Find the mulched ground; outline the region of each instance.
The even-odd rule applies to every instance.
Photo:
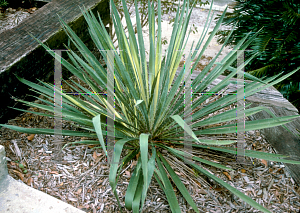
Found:
[[[14,178],[36,189],[44,192],[87,212],[120,212],[108,180],[109,168],[106,164],[105,157],[101,149],[96,146],[79,145],[66,147],[62,152],[63,160],[59,163],[55,157],[56,147],[53,141],[55,137],[48,135],[28,135],[4,128],[0,130],[1,137],[0,144],[5,147],[9,174]],[[282,163],[273,163],[258,159],[246,158],[249,162],[253,162],[253,166],[230,165],[234,160],[234,156],[222,155],[217,152],[209,152],[205,150],[194,150],[195,154],[205,159],[221,163],[234,169],[234,172],[225,172],[206,165],[203,167],[215,175],[238,189],[269,209],[275,212],[297,212],[300,206],[299,197],[300,190],[286,171]],[[196,174],[196,181],[189,176],[190,171],[187,167],[167,153],[163,153],[182,180],[196,203],[200,212],[259,212],[226,190],[200,174]],[[143,212],[170,212],[167,200],[163,192],[153,178],[151,182]],[[9,121],[8,124],[31,128],[54,128],[53,118],[47,118],[29,113],[25,113]],[[248,131],[246,135],[247,149],[273,153],[275,152],[258,131]],[[122,205],[124,205],[124,196],[136,161],[132,161],[122,171],[118,184],[117,190]],[[177,195],[182,212],[194,212],[174,188]],[[77,137],[63,137],[64,144],[84,139]],[[68,130],[80,130],[70,123],[63,122],[63,129]],[[232,133],[219,137],[233,140],[236,136]],[[32,108],[32,111],[45,112],[36,108]],[[123,206],[123,212],[131,212],[127,210]],[[64,83],[62,89],[68,89]],[[25,168],[19,167],[20,162]],[[228,110],[231,106],[223,110]],[[219,98],[215,96],[211,98]]]

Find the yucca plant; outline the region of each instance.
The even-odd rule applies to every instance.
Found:
[[[236,140],[219,140],[199,139],[201,135],[236,133],[236,124],[230,124],[216,127],[204,128],[208,125],[231,121],[242,118],[242,116],[236,116],[236,110],[241,110],[241,107],[226,111],[208,119],[204,119],[208,115],[226,107],[244,98],[227,95],[210,104],[204,108],[200,107],[203,102],[207,100],[209,96],[198,97],[193,96],[191,109],[192,115],[191,123],[188,127],[185,116],[185,86],[181,83],[189,79],[200,59],[219,27],[225,14],[226,9],[198,56],[198,50],[208,29],[203,32],[196,46],[196,51],[190,50],[186,64],[175,78],[176,74],[188,37],[186,33],[191,13],[188,0],[184,0],[180,14],[178,9],[170,42],[166,55],[162,57],[161,44],[161,13],[160,0],[158,2],[158,28],[157,41],[155,37],[154,6],[148,0],[150,49],[149,67],[145,58],[145,48],[136,1],[135,5],[138,34],[136,39],[126,5],[125,0],[122,0],[129,33],[127,39],[113,1],[111,1],[113,12],[113,20],[121,53],[115,54],[113,64],[105,50],[116,50],[98,14],[98,21],[92,12],[81,10],[89,27],[90,36],[101,53],[110,70],[113,66],[114,74],[114,82],[109,82],[108,73],[97,59],[64,21],[60,19],[64,30],[81,54],[80,56],[66,46],[69,50],[68,54],[74,65],[61,58],[40,41],[36,39],[53,57],[58,57],[66,68],[80,79],[88,84],[90,88],[85,88],[73,81],[75,85],[79,88],[79,92],[89,93],[94,92],[94,96],[84,96],[84,100],[65,94],[51,84],[41,82],[43,86],[33,83],[21,78],[18,79],[51,100],[54,96],[53,90],[62,95],[62,115],[64,120],[77,123],[83,131],[62,130],[62,135],[87,137],[94,140],[79,141],[83,143],[100,144],[105,154],[109,148],[105,143],[106,119],[114,120],[114,134],[107,134],[115,137],[113,157],[110,166],[109,181],[120,208],[121,204],[116,189],[122,168],[137,157],[137,165],[134,167],[125,197],[125,207],[134,212],[142,211],[150,181],[154,177],[165,193],[172,212],[181,212],[171,180],[194,211],[199,212],[197,206],[186,188],[174,170],[168,153],[179,161],[185,161],[185,165],[215,181],[252,206],[264,212],[271,212],[230,185],[203,168],[204,165],[210,165],[222,170],[233,170],[221,164],[209,161],[182,150],[182,146],[187,141],[191,142],[193,150],[202,149],[221,151],[225,154],[235,154],[235,149],[221,146],[236,143]],[[258,33],[248,39],[248,35],[212,70],[208,73],[223,49],[224,45],[217,55],[209,64],[192,82],[193,93],[200,93],[227,69],[231,69],[232,73],[216,86],[210,89],[209,93],[217,93],[225,89],[234,75],[241,72],[242,66],[235,69],[230,66],[237,57],[237,50],[245,50]],[[245,73],[253,82],[247,84],[236,92],[244,90],[247,97],[281,81],[296,72],[299,68],[281,77],[277,75],[268,79],[259,79]],[[272,113],[273,118],[255,121],[246,121],[243,131],[247,131],[272,127],[285,124],[300,116],[275,117]],[[288,156],[245,150],[245,156],[286,163],[299,164],[300,162],[284,159]],[[39,129],[25,128],[9,125],[0,125],[23,133],[40,134],[55,134],[54,129]],[[31,106],[51,112],[48,114],[35,113],[41,115],[52,117],[54,112],[53,104],[47,100],[41,99],[45,104],[30,103],[22,100],[17,100]],[[267,108],[263,107],[250,108],[246,104],[245,117],[264,110],[271,114]],[[102,92],[114,93],[115,103],[111,103],[105,96],[98,94]],[[106,84],[115,85],[114,91]],[[188,134],[192,139],[183,138]],[[196,60],[193,66],[189,62]],[[120,160],[122,153],[126,156]],[[195,162],[187,160],[187,156]],[[251,59],[245,62],[246,66]]]

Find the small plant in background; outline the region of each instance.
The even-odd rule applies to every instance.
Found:
[[[258,52],[260,53],[245,67],[245,71],[257,77],[266,76],[270,77],[280,73],[288,73],[300,66],[300,37],[298,36],[300,33],[300,2],[296,0],[234,0],[234,13],[227,13],[223,20],[223,24],[232,26],[237,25],[229,39],[228,45],[236,45],[248,32],[252,31],[252,35],[260,29],[264,27],[260,34],[250,46],[251,51],[245,52],[246,59]],[[300,111],[299,88],[300,74],[299,72],[273,86],[280,92]],[[223,44],[230,32],[229,30],[216,32],[219,44]],[[232,65],[236,68],[236,62]],[[216,19],[220,18],[219,14]]]
[[[0,7],[4,7],[8,6],[8,2],[4,0],[0,0]]]
[[[0,13],[1,17],[3,14],[1,13],[4,13],[7,8],[8,4],[9,3],[4,0],[0,0]]]
[[[121,0],[123,7],[129,34],[127,38],[114,2],[110,0],[113,12],[113,19],[121,55],[115,54],[113,63],[114,73],[114,82],[109,82],[108,71],[104,69],[98,60],[65,22],[59,18],[64,30],[82,55],[78,55],[69,48],[67,53],[74,65],[61,58],[61,63],[71,72],[82,81],[89,85],[89,89],[83,87],[74,81],[71,82],[79,88],[77,93],[94,93],[94,96],[83,96],[84,100],[65,94],[52,84],[41,82],[42,86],[18,77],[20,81],[36,90],[50,100],[54,98],[54,91],[62,95],[62,115],[64,120],[77,123],[82,131],[62,130],[62,135],[86,137],[92,139],[72,142],[86,144],[100,144],[106,155],[108,148],[104,140],[104,136],[113,136],[106,132],[106,119],[114,119],[114,151],[109,176],[109,181],[120,208],[121,204],[117,192],[117,184],[121,171],[133,160],[137,159],[125,196],[125,207],[135,213],[142,211],[150,183],[154,178],[164,191],[172,212],[181,212],[173,187],[177,189],[195,212],[199,212],[196,204],[180,179],[177,171],[188,171],[188,175],[194,179],[200,175],[204,175],[227,189],[253,207],[264,212],[271,212],[264,207],[216,176],[214,172],[209,172],[205,169],[205,165],[212,166],[220,170],[234,170],[227,166],[207,160],[192,150],[212,150],[234,155],[237,150],[233,147],[224,147],[223,145],[235,144],[237,140],[226,140],[198,139],[203,135],[217,135],[237,132],[236,124],[232,124],[210,127],[209,126],[225,122],[232,121],[254,114],[263,110],[269,113],[274,118],[245,122],[245,127],[242,131],[247,131],[273,127],[285,124],[300,116],[275,117],[267,108],[262,106],[251,108],[247,105],[220,112],[220,110],[256,93],[282,81],[298,71],[300,67],[283,76],[278,75],[267,79],[259,79],[247,73],[244,75],[253,81],[237,91],[243,90],[245,95],[240,97],[227,95],[209,104],[205,108],[201,106],[210,97],[205,95],[200,97],[193,94],[191,108],[192,122],[188,126],[185,120],[185,87],[181,83],[188,80],[195,69],[205,50],[220,26],[226,12],[227,7],[199,54],[197,54],[208,29],[204,30],[194,50],[190,50],[184,67],[175,78],[185,47],[188,38],[187,29],[192,10],[189,10],[189,1],[185,0],[178,8],[170,41],[166,54],[162,56],[161,21],[161,2],[158,0],[158,31],[155,37],[155,16],[154,3],[148,3],[150,49],[148,67],[145,55],[145,47],[137,4],[135,0],[136,19],[138,36],[136,38],[125,0]],[[210,70],[221,53],[224,45],[216,56],[193,81],[193,93],[201,93],[233,63],[241,53],[236,54],[238,50],[245,50],[258,35],[259,31],[251,37],[247,34],[222,61],[211,72]],[[115,47],[99,15],[97,19],[91,11],[81,10],[88,24],[90,35],[107,65],[112,62],[104,50],[117,52]],[[290,156],[259,152],[245,149],[245,156],[267,160],[295,164],[300,164],[300,162],[284,159]],[[43,104],[18,100],[27,105],[46,110],[48,114],[43,114],[33,111],[21,110],[53,118],[54,111],[53,104],[45,99]],[[232,77],[241,71],[242,67],[238,67],[221,82],[209,90],[209,94],[224,92],[229,84]],[[35,129],[1,124],[1,126],[29,134],[55,134],[54,129]],[[107,83],[114,85],[114,106],[106,97],[99,94],[104,91],[108,92]],[[58,57],[51,49],[35,38],[53,57]],[[182,151],[187,139],[191,143],[192,149]],[[240,110],[246,107],[242,116],[236,116],[236,110]],[[220,113],[210,118],[206,117],[215,111]],[[245,62],[245,67],[255,56]],[[196,59],[194,65],[190,63]],[[121,158],[121,154],[126,157]],[[211,6],[208,17],[211,12]]]

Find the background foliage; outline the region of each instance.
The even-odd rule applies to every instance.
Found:
[[[260,34],[249,47],[250,51],[245,52],[245,59],[247,59],[256,52],[261,52],[245,68],[246,71],[257,77],[266,76],[270,77],[282,72],[285,74],[290,72],[300,65],[300,37],[298,36],[300,32],[300,1],[294,0],[236,0],[233,4],[234,13],[227,12],[223,20],[223,24],[232,26],[237,25],[232,35],[230,36],[228,45],[236,45],[248,32],[252,31],[252,35],[262,27],[264,27]],[[298,72],[281,82],[275,85],[275,88],[279,90],[293,105],[300,109],[300,86],[299,82],[300,77],[300,73]],[[227,30],[217,32],[218,40],[218,44],[223,44],[230,31]],[[236,67],[236,61],[232,66]],[[219,14],[215,19],[219,19]]]
[[[0,7],[4,7],[8,5],[8,2],[4,0],[0,0]]]

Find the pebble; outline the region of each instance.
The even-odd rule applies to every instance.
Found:
[[[11,13],[16,12],[16,9],[11,8],[7,8],[7,10],[6,11]]]
[[[253,130],[247,132],[250,134],[253,135],[255,134],[255,131]]]

